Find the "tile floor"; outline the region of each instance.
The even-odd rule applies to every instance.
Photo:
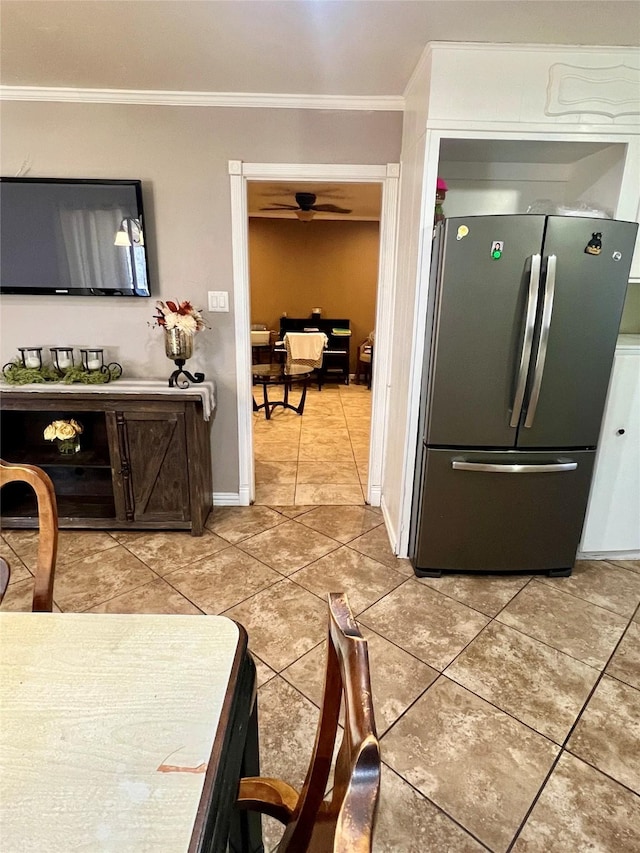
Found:
[[[262,772],[300,785],[311,749],[320,701],[326,618],[325,593],[345,589],[370,645],[373,691],[383,759],[382,791],[375,853],[469,853],[473,851],[638,853],[640,840],[640,562],[581,562],[571,578],[551,580],[543,576],[459,576],[416,580],[408,563],[392,555],[379,510],[361,505],[216,508],[202,538],[179,532],[61,532],[55,588],[55,604],[63,611],[195,613],[224,613],[246,625],[258,669]],[[0,544],[14,571],[2,609],[28,608],[36,539],[32,531],[5,530]],[[269,821],[264,828],[269,850],[277,843],[276,827]]]
[[[640,848],[640,563],[580,563],[570,579],[522,576],[414,578],[410,565],[392,554],[379,510],[365,506],[371,394],[363,385],[310,388],[303,416],[278,408],[269,422],[262,413],[253,414],[257,501],[252,508],[215,508],[202,538],[175,532],[61,532],[55,588],[56,606],[63,611],[196,613],[224,613],[246,625],[258,670],[262,772],[300,785],[307,764],[321,700],[327,591],[345,590],[369,643],[374,696],[384,767],[376,853],[503,851],[576,853],[585,849],[621,853]],[[5,530],[0,544],[12,567],[12,582],[2,609],[28,609],[37,537],[30,531]],[[264,822],[268,850],[276,846],[278,835],[274,821]]]
[[[371,393],[365,386],[353,383],[349,385],[326,383],[320,393],[315,384],[308,389],[303,416],[282,407],[276,408],[270,420],[266,419],[262,410],[253,414],[256,493],[255,504],[272,506],[347,505],[364,504],[366,496],[370,435]],[[290,401],[296,406],[300,398],[300,391],[294,386]],[[254,387],[255,402],[262,403],[262,388]],[[281,389],[268,388],[269,398],[277,399]]]

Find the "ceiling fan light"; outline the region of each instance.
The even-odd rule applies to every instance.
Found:
[[[314,217],[315,213],[311,210],[296,210],[295,213],[297,217],[300,221],[307,222],[311,221]]]

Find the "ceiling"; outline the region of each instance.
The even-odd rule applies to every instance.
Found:
[[[203,92],[384,96],[401,96],[427,41],[513,42],[597,45],[640,45],[640,0],[412,0],[140,0],[0,0],[3,85]]]
[[[295,205],[295,193],[300,192],[314,193],[316,197],[316,204],[330,204],[351,211],[347,214],[324,212],[317,212],[314,216],[315,220],[331,219],[336,220],[366,220],[375,221],[380,220],[382,192],[382,185],[378,183],[368,183],[286,182],[248,181],[248,209],[250,217],[296,219],[296,212],[288,210],[263,210],[262,208],[274,206],[279,203]]]

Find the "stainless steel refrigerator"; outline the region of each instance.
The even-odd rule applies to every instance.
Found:
[[[571,573],[584,520],[596,448],[625,295],[637,228],[637,223],[567,216],[504,215],[452,218],[437,226],[433,246],[432,282],[419,421],[421,448],[415,478],[409,553],[417,576],[439,576],[442,571],[546,571],[554,576]]]

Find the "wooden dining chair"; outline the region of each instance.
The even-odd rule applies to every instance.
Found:
[[[0,459],[0,488],[11,482],[24,482],[31,486],[36,493],[39,525],[39,537],[32,606],[34,612],[51,612],[53,605],[53,585],[57,552],[58,530],[57,504],[53,484],[48,475],[40,468],[30,465],[10,464]]]
[[[373,831],[379,795],[380,775],[380,751],[375,726],[369,670],[367,645],[356,624],[345,595],[340,592],[328,595],[329,611],[328,646],[323,700],[312,758],[301,793],[282,780],[263,777],[244,778],[240,781],[238,804],[239,809],[255,810],[275,818],[286,826],[277,853],[369,853],[372,849]],[[341,701],[345,709],[344,733],[335,766],[334,785],[330,799],[324,800],[337,735]]]
[[[0,558],[0,602],[1,602],[7,589],[10,578],[10,569],[9,565],[4,558]]]

